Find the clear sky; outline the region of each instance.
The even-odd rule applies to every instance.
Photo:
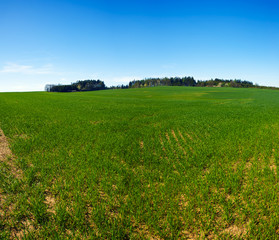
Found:
[[[121,0],[46,0],[0,0],[0,91],[31,91],[42,90],[47,83],[64,84],[86,79],[99,79],[105,81],[107,86],[127,83],[131,80],[149,77],[192,76],[197,80],[203,80],[213,78],[241,79],[264,85],[279,87],[279,1],[275,0],[191,0],[131,0],[127,1]]]

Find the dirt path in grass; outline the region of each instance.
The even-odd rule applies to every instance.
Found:
[[[12,197],[10,192],[8,193],[1,188],[0,185],[0,219],[3,225],[4,222],[4,227],[1,231],[8,233],[4,238],[18,239],[22,239],[24,235],[23,229],[18,229],[18,227],[11,226],[11,222],[16,222],[13,215],[14,213],[15,205],[13,201],[17,199],[16,194]],[[21,169],[17,167],[11,150],[10,150],[8,141],[2,130],[0,128],[0,161],[1,165],[0,166],[3,170],[4,176],[9,177],[7,176],[11,175],[16,179],[21,180],[23,176],[23,173]]]
[[[0,161],[6,163],[9,167],[12,174],[17,178],[22,178],[22,171],[16,167],[16,166],[13,160],[12,153],[9,147],[9,145],[7,139],[2,130],[1,128],[0,131]]]
[[[2,130],[0,128],[0,162],[6,162],[7,156],[11,155],[11,152],[8,145],[7,140]],[[0,205],[2,206],[5,198],[2,194],[2,191],[0,187]],[[3,215],[4,213],[1,207],[0,208],[0,214]]]
[[[7,156],[11,155],[11,151],[8,144],[7,140],[2,130],[0,128],[0,161],[6,161],[4,160],[8,157]]]

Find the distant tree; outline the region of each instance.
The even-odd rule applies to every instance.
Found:
[[[46,85],[46,89],[47,91],[56,92],[63,92],[82,91],[91,91],[107,89],[103,81],[97,80],[80,80],[76,82],[69,85],[60,85],[62,84],[54,85]]]
[[[56,86],[52,84],[46,84],[45,87],[45,91],[50,92],[53,86]]]

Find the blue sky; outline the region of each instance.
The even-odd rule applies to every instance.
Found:
[[[0,91],[39,91],[44,89],[45,84],[52,83],[69,83],[85,79],[102,79],[108,86],[126,83],[134,79],[142,79],[148,77],[181,76],[192,76],[196,79],[224,78],[248,80],[261,85],[275,86],[279,87],[279,2],[273,0],[257,1],[219,0],[203,1],[151,0],[117,1],[101,0],[97,1],[81,0],[58,0],[54,1],[30,0],[0,0]]]

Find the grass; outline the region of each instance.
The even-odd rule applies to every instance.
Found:
[[[47,239],[211,239],[279,239],[278,171],[279,141],[279,92],[270,90],[219,88],[156,87],[152,88],[115,90],[75,93],[0,93],[0,127],[7,137],[13,154],[8,161],[0,161],[0,238]]]

